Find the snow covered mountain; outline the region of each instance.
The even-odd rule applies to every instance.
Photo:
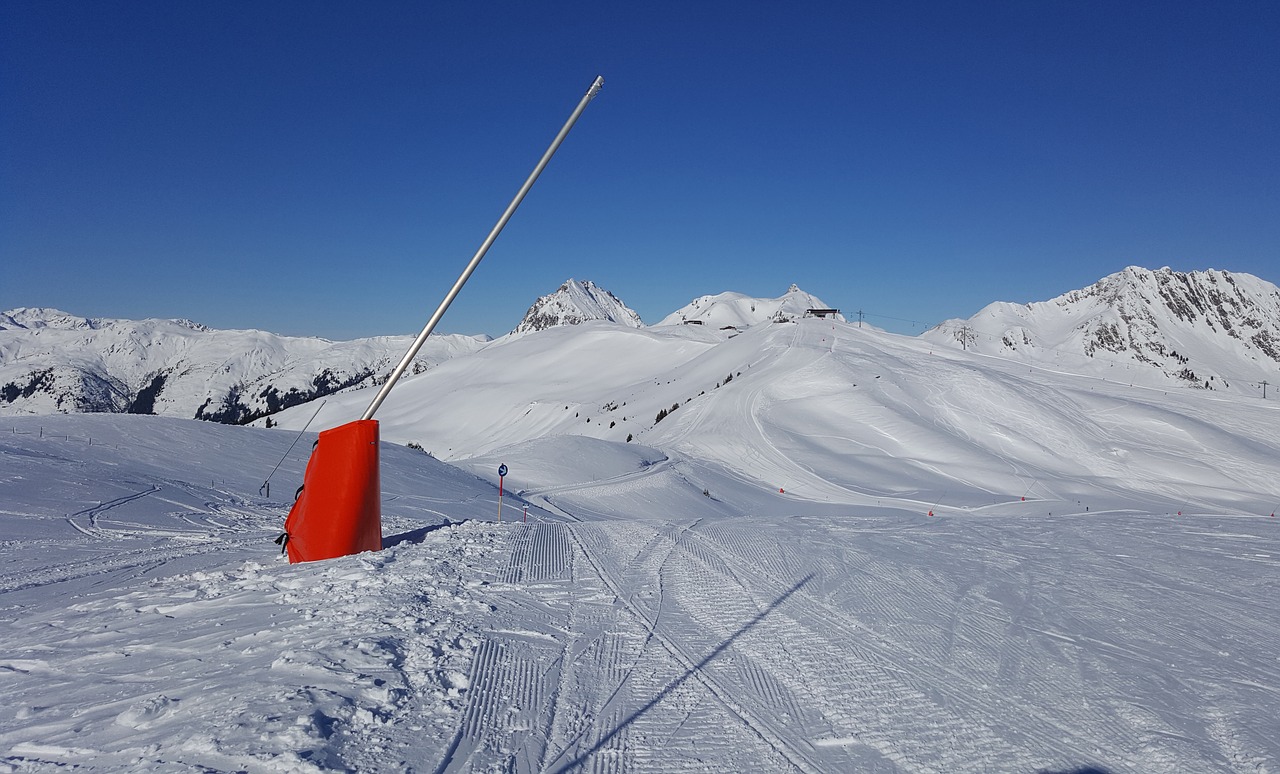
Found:
[[[636,328],[644,325],[638,314],[628,307],[613,294],[588,280],[580,281],[570,278],[555,291],[536,300],[513,331],[517,334],[545,330],[556,326],[575,325],[594,320],[605,321]]]
[[[1090,286],[1047,301],[1027,304],[993,303],[967,320],[948,320],[920,337],[935,344],[1026,361],[1151,386],[1184,386],[1259,395],[1261,381],[1280,382],[1280,287],[1248,274],[1211,270],[1186,273],[1129,267]]]
[[[814,310],[819,310],[843,322],[845,318],[815,296],[803,291],[793,284],[781,297],[769,299],[749,297],[740,293],[728,292],[700,297],[660,321],[658,326],[686,324],[702,325],[712,329],[742,328],[762,322],[775,321],[788,321],[800,318]]]
[[[98,412],[146,413],[240,423],[356,385],[376,384],[388,374],[413,339],[409,336],[378,337],[336,343],[318,338],[287,337],[255,330],[214,330],[188,320],[130,320],[81,318],[55,309],[21,308],[0,314],[0,414]],[[474,351],[486,345],[488,338],[449,335],[430,338],[413,365],[418,372],[457,355]]]
[[[891,501],[928,512],[941,492],[952,507],[997,509],[1031,496],[1054,512],[1105,500],[1113,507],[1180,506],[1184,481],[1196,479],[1214,508],[1236,507],[1243,492],[1269,491],[1274,485],[1274,426],[1238,427],[1223,436],[1197,431],[1197,455],[1177,454],[1152,440],[1185,435],[1185,428],[1203,426],[1222,407],[1199,390],[1155,391],[1093,376],[1081,376],[937,346],[925,341],[827,320],[801,318],[792,324],[756,324],[729,338],[700,326],[674,325],[635,329],[603,324],[556,328],[533,336],[505,338],[470,356],[456,358],[406,380],[388,397],[378,416],[385,441],[418,444],[436,456],[484,473],[504,460],[512,467],[508,482],[513,488],[540,485],[524,478],[513,461],[561,455],[560,445],[582,439],[603,444],[635,444],[661,449],[667,458],[716,468],[691,480],[714,491],[723,475],[763,492],[778,491],[833,504],[867,506]],[[360,389],[329,398],[312,428],[335,426],[358,416],[370,397]],[[1236,444],[1243,433],[1259,446],[1253,465],[1240,465],[1221,443]],[[278,414],[279,426],[299,430],[313,415],[309,405]],[[1164,408],[1128,412],[1106,408],[1138,399]],[[1261,423],[1274,402],[1241,395],[1239,403],[1256,406]],[[1055,480],[1052,492],[1037,482]],[[984,470],[976,479],[963,471]]]
[[[8,416],[0,444],[0,771],[490,772],[631,771],[1260,772],[1280,769],[1277,571],[1280,554],[1277,398],[1151,389],[801,315],[789,324],[753,324],[731,336],[698,324],[635,328],[597,321],[502,339],[405,379],[379,413],[384,550],[290,566],[274,544],[304,471],[310,435],[144,415]],[[353,420],[369,401],[366,388],[328,397],[312,431]],[[282,427],[301,428],[315,409],[299,405],[279,415]],[[507,465],[505,500],[498,500],[498,463]],[[452,465],[401,445],[415,440]]]
[[[0,414],[79,412],[130,412],[201,418],[233,423],[250,421],[341,390],[379,384],[409,344],[408,335],[341,342],[283,336],[257,331],[217,331],[187,320],[86,319],[51,309],[15,309],[0,316]],[[930,346],[960,349],[1130,384],[1205,388],[1253,395],[1280,381],[1280,288],[1251,275],[1214,271],[1182,273],[1131,268],[1048,302],[1020,305],[996,302],[968,320],[951,320],[919,337]],[[607,370],[633,381],[662,380],[665,370],[735,334],[762,323],[799,321],[818,313],[837,325],[845,319],[825,302],[793,285],[779,298],[755,298],[732,292],[700,297],[649,328],[615,296],[590,282],[571,280],[533,305],[515,333],[568,328],[554,337],[571,351],[594,352],[595,363],[619,363]],[[419,355],[413,373],[463,355],[458,371],[476,379],[486,367],[482,349],[506,350],[509,340],[492,343],[485,337],[433,336]],[[472,436],[492,446],[529,439],[550,427],[522,417],[497,437]],[[667,351],[659,360],[618,355],[636,347]],[[645,332],[619,343],[600,326]],[[547,364],[575,357],[570,353],[544,353]],[[505,383],[509,375],[483,375],[491,384]],[[473,391],[432,401],[460,401]]]

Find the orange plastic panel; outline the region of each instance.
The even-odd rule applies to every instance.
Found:
[[[291,563],[328,559],[382,548],[380,516],[379,433],[377,420],[359,420],[321,432],[305,471],[303,488],[285,522],[288,539],[285,547]]]

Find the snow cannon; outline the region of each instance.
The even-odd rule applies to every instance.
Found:
[[[382,548],[380,509],[379,437],[378,424],[372,417],[414,358],[585,109],[603,86],[604,79],[598,75],[464,270],[359,420],[321,432],[304,473],[304,481],[285,523],[285,532],[278,539],[292,563],[333,558]]]
[[[328,559],[382,548],[380,505],[379,428],[376,420],[358,420],[321,432],[304,473],[304,481],[286,521],[284,547],[291,563]]]

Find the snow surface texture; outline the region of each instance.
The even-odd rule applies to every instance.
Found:
[[[1001,302],[990,305],[968,320],[948,320],[920,337],[938,345],[1012,358],[1066,371],[1103,374],[1112,379],[1153,386],[1184,386],[1237,394],[1260,395],[1263,381],[1280,382],[1280,288],[1251,275],[1212,270],[1186,273],[1130,267],[1090,286],[1048,301],[1022,305]]]
[[[386,377],[408,348],[413,336],[392,336],[337,342],[314,338],[286,337],[260,331],[219,331],[185,320],[127,320],[79,318],[54,309],[23,309],[0,313],[0,414],[39,414],[89,412],[132,412],[240,423],[353,385],[374,383]],[[450,335],[431,338],[415,360],[414,370],[419,372],[453,356],[481,348],[490,339]]]
[[[554,292],[535,301],[513,332],[517,334],[545,330],[552,327],[567,325],[575,325],[594,320],[605,321],[636,328],[644,327],[640,316],[611,293],[589,281],[580,281],[570,278]]]
[[[457,771],[1280,772],[1280,621],[1274,606],[1280,587],[1280,444],[1275,401],[1196,390],[1155,390],[959,351],[830,320],[756,324],[737,335],[682,325],[637,329],[594,323],[505,339],[402,382],[379,415],[385,441],[417,441],[472,473],[393,443],[383,443],[384,551],[290,566],[272,546],[307,458],[301,442],[275,475],[270,498],[258,488],[297,434],[153,417],[107,416],[17,417],[0,434],[0,618],[0,766],[13,771]],[[313,430],[355,419],[370,397],[362,391],[330,398]],[[495,484],[498,462],[509,465],[502,523]],[[302,405],[280,418],[299,428],[314,410]]]

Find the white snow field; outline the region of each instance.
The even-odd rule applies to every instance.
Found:
[[[839,772],[1280,772],[1280,491],[1280,403],[1194,390],[1156,390],[1050,371],[826,320],[754,325],[737,335],[685,325],[639,329],[594,324],[509,337],[403,382],[381,412],[384,551],[290,566],[271,541],[279,533],[315,435],[305,434],[272,478],[270,497],[258,489],[316,409],[303,405],[281,418],[295,430],[265,430],[155,417],[96,415],[5,418],[0,432],[0,770],[14,771]],[[362,390],[329,398],[312,431],[357,418],[371,394]],[[495,467],[510,466],[500,524]],[[414,439],[452,464],[398,445]]]

